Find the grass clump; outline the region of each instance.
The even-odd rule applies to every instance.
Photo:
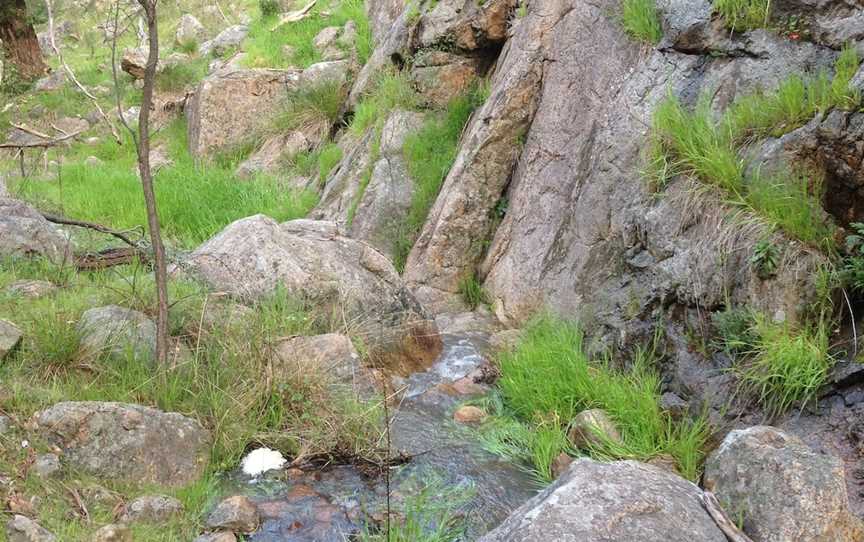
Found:
[[[342,148],[334,143],[327,143],[321,150],[317,157],[318,175],[319,181],[323,184],[334,168],[338,165],[342,158],[343,154]]]
[[[180,91],[198,83],[206,76],[208,67],[206,58],[199,58],[188,61],[172,63],[157,73],[155,86],[159,91],[168,92]],[[193,42],[192,47],[198,47]]]
[[[674,458],[681,473],[692,480],[698,477],[706,435],[706,426],[703,420],[676,423],[661,410],[659,404],[660,379],[650,366],[654,353],[648,349],[638,352],[629,371],[613,369],[608,361],[590,362],[583,350],[583,335],[576,325],[544,315],[530,324],[517,348],[499,359],[501,377],[498,383],[502,410],[505,414],[504,431],[498,426],[497,444],[492,449],[513,445],[509,435],[516,435],[515,449],[527,450],[538,478],[549,481],[551,474],[548,467],[561,451],[570,451],[564,435],[568,423],[581,411],[594,408],[603,409],[619,427],[623,442],[607,442],[584,452],[601,459],[635,458],[644,460],[666,452]]]
[[[473,111],[483,103],[487,96],[487,87],[481,85],[454,99],[449,103],[445,112],[436,115],[427,120],[419,131],[407,137],[403,146],[403,154],[406,160],[408,171],[414,185],[411,207],[407,216],[396,228],[394,243],[394,266],[401,272],[404,268],[409,253],[416,238],[419,233],[448,173],[456,158],[460,137]]]
[[[651,44],[657,44],[662,38],[663,34],[657,9],[654,0],[623,0],[622,7],[622,21],[625,31],[636,39]]]
[[[770,19],[770,0],[714,0],[713,3],[714,10],[722,16],[728,28],[739,31],[749,30],[768,26]]]
[[[319,141],[324,140],[329,134],[331,129],[339,119],[339,115],[346,93],[346,87],[338,82],[328,81],[314,87],[303,87],[292,93],[287,99],[284,107],[272,124],[271,131],[275,133],[286,133],[294,131],[300,131],[309,138]]]
[[[369,94],[364,97],[357,106],[349,129],[356,135],[361,135],[370,127],[374,126],[380,129],[388,114],[392,111],[399,108],[408,109],[416,109],[419,105],[419,99],[406,73],[390,70],[381,73]]]
[[[459,293],[468,307],[472,310],[476,309],[479,305],[485,305],[489,303],[488,295],[483,287],[482,283],[475,273],[460,281],[459,286]]]
[[[827,381],[834,360],[829,353],[828,336],[824,323],[797,331],[787,324],[774,322],[760,314],[752,314],[752,323],[747,330],[745,337],[753,343],[751,348],[744,352],[745,356],[737,365],[735,370],[743,390],[761,404],[769,415],[776,416],[784,413],[797,404],[803,404],[816,399],[819,390]]]

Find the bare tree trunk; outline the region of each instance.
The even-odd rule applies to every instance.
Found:
[[[161,236],[160,226],[150,164],[150,144],[149,119],[152,106],[154,85],[159,53],[156,0],[137,0],[144,10],[149,40],[149,54],[145,71],[142,103],[139,118],[137,151],[140,175],[146,206],[148,224],[154,256],[154,266],[157,294],[157,343],[156,347],[157,362],[161,364],[167,363],[168,355],[168,302],[166,258]]]
[[[32,80],[41,76],[48,70],[43,60],[36,32],[27,17],[27,11],[25,0],[0,0],[0,38],[7,59],[16,69],[19,76],[25,80]]]

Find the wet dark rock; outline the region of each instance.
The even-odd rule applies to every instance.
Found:
[[[688,409],[688,403],[676,394],[669,392],[661,394],[660,403],[661,408],[675,418],[680,418],[686,414]]]
[[[260,522],[259,514],[255,505],[247,496],[234,496],[221,501],[208,516],[205,522],[205,527],[212,530],[223,530],[238,533],[251,533],[258,529]]]

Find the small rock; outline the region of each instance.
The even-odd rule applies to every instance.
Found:
[[[248,33],[248,26],[240,24],[232,26],[227,28],[221,32],[213,39],[201,44],[199,51],[201,55],[206,55],[211,54],[217,57],[222,56],[231,49],[235,47],[239,47],[245,39]]]
[[[53,542],[58,539],[54,535],[34,521],[24,516],[16,515],[6,525],[6,536],[8,542]]]
[[[103,162],[98,158],[94,156],[89,156],[85,159],[84,164],[89,167],[99,167],[103,165]]]
[[[357,35],[357,26],[354,20],[348,20],[345,25],[337,41],[337,43],[347,48],[352,47],[356,43]]]
[[[688,407],[688,403],[676,394],[669,392],[667,392],[662,394],[660,401],[661,410],[662,409],[667,412],[674,418],[679,419],[687,413]]]
[[[89,137],[84,140],[85,143],[89,145],[96,145],[100,144],[101,140],[99,137]]]
[[[589,409],[581,412],[573,419],[568,430],[568,438],[573,446],[580,449],[585,449],[595,446],[601,446],[608,442],[621,442],[621,437],[615,424],[602,409]]]
[[[57,70],[51,74],[37,81],[34,85],[34,90],[40,92],[49,92],[61,89],[66,84],[66,77],[65,72],[61,70]]]
[[[678,470],[678,464],[674,457],[669,454],[659,454],[649,459],[646,463],[674,474],[680,474]]]
[[[143,48],[130,48],[125,50],[121,60],[121,69],[137,80],[143,80],[149,53],[148,50]]]
[[[128,526],[121,524],[109,524],[102,527],[93,534],[92,542],[133,542],[132,532]]]
[[[183,504],[178,500],[172,497],[161,495],[149,495],[136,498],[126,506],[120,519],[121,523],[147,522],[145,523],[161,523],[183,512]]]
[[[456,422],[464,424],[475,424],[484,420],[487,415],[483,410],[475,406],[466,405],[457,409],[454,413],[453,417]]]
[[[35,460],[33,467],[36,474],[41,478],[45,479],[50,478],[56,475],[60,472],[61,466],[59,457],[55,454],[49,453],[38,456]]]
[[[54,292],[57,288],[53,283],[41,280],[18,280],[9,285],[7,292],[12,295],[29,298],[39,298]]]
[[[326,84],[343,84],[347,81],[350,64],[348,60],[335,60],[316,63],[305,69],[300,76],[300,86],[317,87]]]
[[[551,465],[551,471],[553,478],[557,478],[561,476],[573,462],[574,460],[571,456],[563,452],[561,452],[553,461]]]
[[[236,542],[237,540],[236,536],[232,533],[228,532],[220,532],[216,533],[206,533],[201,535],[196,538],[193,542]]]
[[[133,353],[138,359],[151,360],[155,357],[156,330],[155,325],[145,314],[129,309],[114,305],[91,309],[82,314],[78,327],[81,338],[82,349],[88,353],[97,355],[105,353],[121,357]]]
[[[864,402],[864,389],[859,388],[850,391],[844,394],[844,399],[846,406],[853,406],[856,404]]]
[[[0,415],[0,435],[4,435],[10,431],[12,427],[12,421],[9,417],[4,415]]]
[[[251,533],[258,529],[260,522],[260,517],[254,503],[246,496],[238,495],[223,500],[210,514],[205,523],[206,528],[217,530],[225,530],[243,533]]]
[[[313,39],[313,43],[314,47],[320,50],[323,50],[335,44],[339,35],[340,29],[337,25],[323,28]]]
[[[15,325],[8,321],[0,319],[0,360],[4,359],[7,355],[17,347],[20,342],[23,335],[22,331]]]

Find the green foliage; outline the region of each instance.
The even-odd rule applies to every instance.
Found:
[[[740,362],[736,369],[743,389],[760,403],[770,415],[777,416],[787,411],[796,404],[815,401],[819,390],[827,382],[833,359],[829,353],[828,334],[822,322],[813,329],[794,330],[788,324],[776,323],[761,315],[755,314],[751,333],[758,338],[747,360]]]
[[[423,486],[412,491],[404,491],[405,496],[402,502],[396,508],[389,534],[382,524],[373,529],[366,525],[358,537],[358,542],[458,542],[464,538],[464,527],[463,518],[459,511],[473,496],[473,489],[457,486],[448,486],[434,476],[430,476]]]
[[[489,303],[488,295],[482,284],[475,273],[461,280],[459,284],[459,293],[466,304],[472,311],[481,305],[485,305]]]
[[[275,179],[263,176],[246,183],[238,183],[234,176],[234,163],[215,164],[197,163],[189,156],[186,146],[185,122],[181,119],[161,133],[175,162],[174,166],[165,168],[156,174],[155,189],[165,236],[182,247],[192,247],[209,238],[233,221],[257,213],[264,213],[280,221],[303,217],[317,202],[317,195],[310,192],[289,192]],[[61,168],[62,184],[55,181],[12,184],[10,188],[47,209],[63,209],[65,214],[81,219],[104,224],[120,229],[143,227],[146,217],[140,184],[136,174],[133,146],[129,143],[120,147],[111,140],[94,147],[81,147],[69,155],[73,164]],[[84,156],[91,153],[105,163],[97,168],[83,165]]]
[[[655,0],[623,0],[622,5],[622,20],[625,31],[636,39],[651,44],[657,44],[662,38],[663,34],[657,9],[655,4]]]
[[[713,0],[714,10],[722,16],[727,26],[731,29],[739,31],[743,31],[758,28],[767,27],[770,19],[770,0]]]
[[[258,1],[260,13],[262,18],[271,18],[275,16],[279,13],[280,9],[278,0],[260,0]]]
[[[841,275],[842,282],[855,292],[858,293],[864,292],[864,224],[860,223],[852,223],[848,226],[852,229],[853,233],[846,236],[845,241],[845,253]]]
[[[686,109],[677,98],[671,95],[658,106],[653,118],[653,132],[646,175],[653,188],[662,187],[666,179],[675,174],[688,174],[727,193],[731,204],[750,209],[771,225],[782,229],[790,235],[819,248],[830,248],[833,243],[833,226],[826,223],[821,209],[822,179],[811,171],[781,169],[765,175],[760,171],[747,175],[747,162],[740,156],[741,148],[751,140],[768,136],[778,137],[801,126],[816,114],[835,107],[850,108],[860,104],[861,95],[852,88],[850,82],[860,62],[853,47],[844,47],[835,64],[835,75],[832,80],[824,73],[805,79],[796,75],[789,76],[774,92],[758,92],[739,98],[716,121],[707,95],[702,96],[692,111]]]
[[[394,238],[394,264],[398,270],[402,271],[414,241],[419,233],[447,175],[456,157],[460,137],[473,111],[483,103],[488,95],[488,87],[481,85],[462,96],[458,97],[449,103],[446,112],[430,117],[419,131],[407,137],[403,146],[403,151],[409,174],[414,184],[414,191],[410,210],[403,223],[397,226]]]
[[[712,314],[712,322],[717,332],[718,339],[713,345],[731,355],[743,354],[754,350],[758,340],[755,328],[755,316],[753,312],[747,309],[728,306],[725,310]]]
[[[179,62],[171,64],[162,69],[157,75],[155,84],[157,89],[164,92],[170,92],[182,90],[192,86],[201,81],[207,74],[207,65],[205,57],[185,62]],[[192,43],[193,52],[197,45]]]
[[[760,279],[765,280],[775,275],[779,264],[779,252],[776,246],[769,240],[761,240],[754,247],[753,254],[750,259],[750,264],[755,270]]]
[[[371,31],[362,0],[340,0],[328,8],[325,3],[319,3],[311,9],[311,15],[299,21],[283,24],[274,29],[278,22],[277,14],[262,11],[262,17],[251,24],[249,35],[243,46],[247,56],[245,62],[248,67],[285,68],[292,66],[303,68],[322,60],[321,53],[313,45],[313,39],[323,28],[330,26],[343,26],[349,19],[355,22],[357,29],[357,39],[356,44],[358,59],[361,64],[365,64],[372,52],[374,46]],[[283,49],[287,46],[291,48],[292,54],[286,55]]]
[[[318,177],[320,182],[324,183],[331,172],[339,163],[341,161],[343,154],[342,148],[334,143],[329,143],[322,148],[318,157]]]
[[[596,457],[604,459],[632,458],[647,459],[662,453],[672,454],[681,472],[690,479],[698,478],[703,446],[707,435],[704,421],[674,423],[659,407],[660,379],[650,366],[656,353],[649,349],[638,351],[628,372],[614,369],[608,361],[590,362],[583,350],[583,335],[577,326],[545,315],[531,323],[525,331],[521,343],[513,352],[504,354],[499,358],[501,377],[498,383],[504,410],[510,417],[527,426],[528,433],[522,433],[522,443],[515,443],[516,448],[529,449],[539,478],[547,480],[550,475],[547,467],[558,452],[567,450],[563,440],[547,433],[553,429],[562,433],[571,419],[583,410],[597,408],[604,409],[619,427],[624,443],[608,442],[585,451]],[[540,437],[534,437],[537,428],[541,428]],[[512,432],[512,422],[505,422]]]
[[[328,136],[331,129],[337,122],[346,93],[345,87],[337,82],[329,81],[313,87],[303,87],[291,93],[286,100],[283,109],[275,118],[270,128],[273,133],[283,134],[298,130],[311,137],[323,140]]]
[[[373,126],[380,129],[389,113],[398,108],[409,109],[416,109],[419,104],[417,96],[406,73],[389,70],[381,73],[373,86],[369,94],[363,97],[355,109],[354,116],[350,125],[350,130],[356,135],[362,135],[369,127]]]

